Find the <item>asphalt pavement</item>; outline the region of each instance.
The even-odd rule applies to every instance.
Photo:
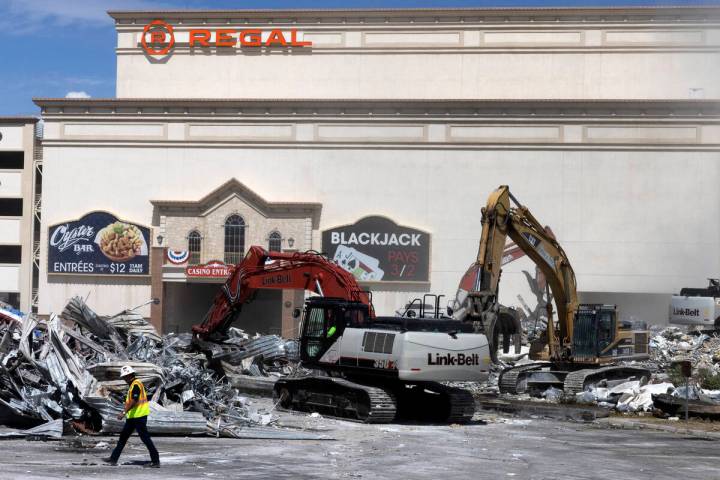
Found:
[[[196,437],[156,437],[155,442],[161,454],[162,468],[158,470],[142,468],[148,457],[145,448],[136,436],[132,438],[118,466],[109,466],[101,463],[118,437],[65,437],[60,441],[3,440],[0,444],[0,479],[35,479],[58,478],[88,479],[235,478],[292,479],[318,478],[331,479],[361,478],[370,479],[593,479],[640,479],[664,480],[720,478],[718,467],[718,441],[664,431],[615,429],[595,423],[580,423],[543,419],[523,419],[483,413],[477,422],[464,426],[396,424],[366,425],[284,412],[279,419],[284,426],[323,434],[335,440],[263,440]]]

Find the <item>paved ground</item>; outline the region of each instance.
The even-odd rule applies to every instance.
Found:
[[[393,425],[371,426],[299,415],[281,414],[281,422],[287,425],[320,431],[334,437],[334,441],[293,441],[158,437],[156,441],[164,466],[159,470],[144,469],[139,465],[147,459],[147,452],[135,436],[120,461],[125,463],[116,467],[106,466],[99,460],[110,451],[91,447],[101,441],[114,443],[115,438],[85,437],[81,439],[84,446],[72,445],[67,438],[60,442],[0,440],[0,479],[72,478],[77,479],[239,478],[290,479],[317,478],[335,479],[354,478],[377,479],[545,479],[705,479],[720,478],[718,466],[718,449],[720,442],[664,432],[607,429],[595,425],[536,419],[523,420],[506,417],[487,416],[491,423],[460,426]]]

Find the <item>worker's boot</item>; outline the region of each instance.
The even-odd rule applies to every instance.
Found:
[[[104,462],[110,465],[115,466],[117,465],[117,461],[113,459],[111,458],[113,457],[106,457],[102,459]]]
[[[143,465],[144,467],[149,468],[160,468],[160,462],[151,462]]]

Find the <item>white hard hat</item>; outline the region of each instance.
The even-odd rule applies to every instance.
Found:
[[[136,373],[132,366],[126,365],[127,366],[122,366],[120,373],[120,377],[125,377]]]

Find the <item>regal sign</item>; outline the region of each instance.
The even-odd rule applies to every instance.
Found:
[[[140,40],[140,44],[147,55],[169,55],[177,44],[185,44],[191,49],[200,49],[257,48],[285,48],[290,47],[294,48],[311,47],[313,42],[303,40],[303,34],[296,29],[265,29],[242,27],[244,28],[230,28],[208,29],[204,28],[192,29],[186,32],[175,31],[171,24],[157,18],[144,27]]]
[[[186,267],[185,272],[186,276],[192,278],[226,278],[232,274],[235,266],[226,264],[220,261],[210,261],[209,263],[194,265]]]
[[[150,228],[119,219],[111,213],[95,210],[78,219],[50,226],[48,232],[48,274],[111,275],[149,275],[149,260]]]
[[[322,233],[322,241],[323,251],[339,265],[354,275],[358,281],[372,282],[401,281],[406,282],[429,281],[430,245],[430,233],[400,225],[385,217],[379,216],[368,216],[351,225],[346,225],[328,229]]]

